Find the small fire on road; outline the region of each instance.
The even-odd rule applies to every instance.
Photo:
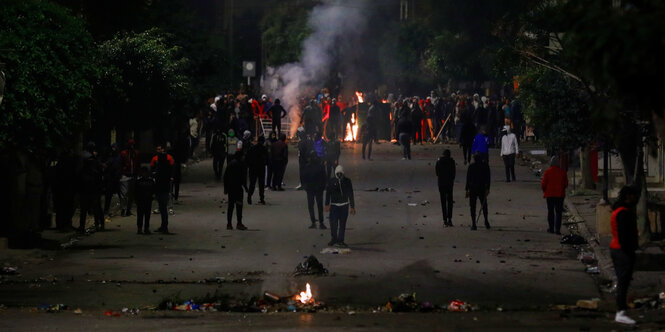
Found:
[[[307,304],[314,303],[314,299],[311,290],[310,284],[308,282],[306,285],[306,290],[301,292],[300,293],[300,294],[295,296],[296,300],[300,301],[303,304]]]

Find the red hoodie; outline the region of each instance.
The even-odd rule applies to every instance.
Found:
[[[565,191],[568,185],[567,175],[560,167],[556,166],[552,166],[545,171],[542,179],[541,186],[544,193],[544,198],[553,197],[565,197]]]

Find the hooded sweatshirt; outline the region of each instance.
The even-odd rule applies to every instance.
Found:
[[[330,179],[328,183],[326,192],[325,205],[345,206],[349,204],[351,208],[355,208],[353,189],[351,180],[344,176],[344,171],[342,166],[337,166],[335,170],[335,177]],[[337,175],[341,173],[341,177]]]

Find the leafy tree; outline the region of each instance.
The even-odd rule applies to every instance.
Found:
[[[6,83],[5,96],[0,108],[0,150],[20,150],[39,153],[51,148],[71,146],[76,136],[80,132],[90,106],[92,91],[92,81],[97,73],[93,61],[95,48],[93,42],[82,21],[72,15],[68,10],[46,1],[24,1],[12,0],[3,2],[3,8],[0,12],[0,62],[6,63]]]
[[[314,2],[310,2],[305,6],[294,7],[289,5],[280,6],[269,12],[264,16],[261,22],[262,37],[265,56],[266,65],[271,66],[277,66],[288,63],[297,61],[300,57],[302,46],[302,42],[310,35],[311,31],[308,25],[308,16]]]
[[[166,36],[155,28],[141,33],[123,33],[101,44],[99,48],[99,64],[103,71],[97,86],[99,114],[99,121],[111,127],[128,130],[149,129],[164,123],[169,117],[183,111],[183,106],[190,93],[190,81],[185,72],[188,60],[182,56],[180,48],[171,44]]]

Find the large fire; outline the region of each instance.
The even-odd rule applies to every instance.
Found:
[[[299,300],[301,303],[306,304],[314,302],[313,296],[312,295],[311,288],[309,283],[307,283],[306,286],[306,291],[302,292],[301,291],[299,295],[296,295],[296,300]]]
[[[346,128],[346,134],[344,140],[347,141],[355,141],[357,137],[358,131],[358,125],[355,117],[355,113],[354,112],[351,116],[351,124],[347,124],[345,130]]]

